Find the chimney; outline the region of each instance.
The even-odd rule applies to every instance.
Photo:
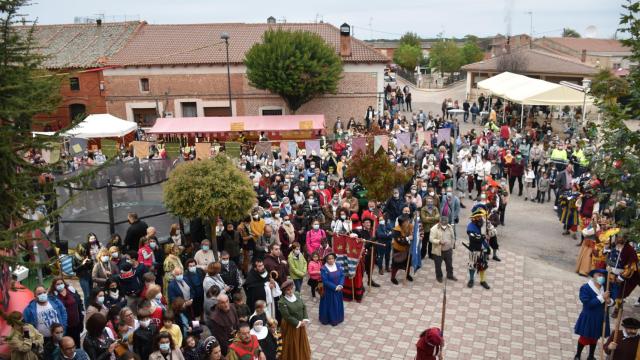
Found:
[[[267,23],[270,24],[274,24],[276,23],[276,19],[272,16],[271,16],[267,18]]]
[[[582,49],[581,56],[581,61],[582,63],[586,62],[587,51],[586,49]]]
[[[340,56],[344,57],[348,57],[352,55],[351,38],[350,26],[346,22],[340,26]]]
[[[96,19],[96,23],[98,27],[102,25],[102,19]]]

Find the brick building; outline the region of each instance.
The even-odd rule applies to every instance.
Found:
[[[327,23],[310,23],[304,24],[288,23],[276,24],[271,22],[251,24],[238,23],[162,25],[143,24],[132,39],[116,54],[109,58],[104,74],[107,108],[108,112],[121,118],[139,122],[144,127],[151,127],[157,116],[176,117],[242,115],[266,115],[291,114],[285,103],[279,96],[251,87],[246,76],[246,68],[243,64],[245,53],[255,44],[261,41],[265,31],[272,28],[308,31],[320,35],[330,46],[334,47],[343,60],[343,75],[336,94],[323,95],[298,108],[297,114],[325,114],[327,127],[331,127],[337,117],[362,119],[368,106],[380,107],[381,103],[380,94],[384,85],[384,68],[388,59],[363,42],[350,36],[348,28],[343,31]],[[229,54],[232,101],[229,109],[225,44],[221,39],[222,32],[229,34]]]
[[[106,60],[120,49],[130,39],[141,24],[136,22],[103,23],[99,22],[92,24],[37,25],[34,30],[34,38],[37,44],[39,53],[46,56],[43,64],[45,68],[64,77],[59,91],[63,100],[56,111],[50,114],[42,114],[36,117],[39,121],[44,121],[42,128],[48,130],[57,130],[67,126],[73,118],[81,114],[89,114],[106,113],[107,109],[105,97],[103,71]],[[17,31],[26,33],[32,27],[20,26]]]

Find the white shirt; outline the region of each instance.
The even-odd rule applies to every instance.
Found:
[[[37,330],[45,337],[51,337],[50,326],[54,323],[60,323],[59,317],[57,313],[54,309],[50,302],[45,303],[47,304],[42,305],[39,303],[36,304],[37,322]]]

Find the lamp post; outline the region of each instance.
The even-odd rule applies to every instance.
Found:
[[[231,117],[233,114],[232,109],[231,88],[230,70],[229,53],[229,43],[228,41],[230,37],[228,33],[227,32],[223,32],[220,37],[225,42],[226,54],[227,75],[228,81],[228,91],[229,109],[229,113]]]
[[[587,94],[590,90],[591,82],[593,82],[589,79],[583,79],[582,82],[584,95],[582,111],[582,126],[584,127],[586,124],[586,96]]]

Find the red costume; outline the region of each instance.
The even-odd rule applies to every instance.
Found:
[[[441,357],[442,352],[442,348],[444,345],[444,339],[441,332],[439,328],[430,328],[421,333],[420,337],[416,345],[417,349],[416,360],[436,360]]]

